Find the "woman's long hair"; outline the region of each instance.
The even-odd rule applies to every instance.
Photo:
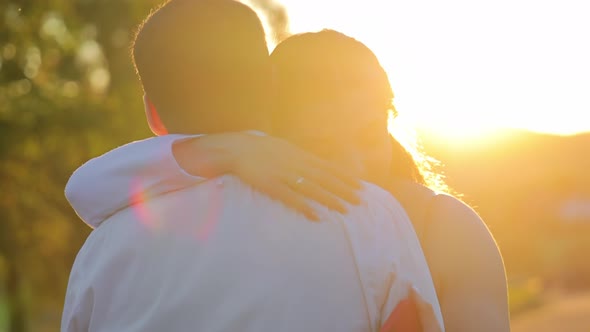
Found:
[[[370,91],[378,105],[383,105],[383,111],[388,113],[391,119],[395,119],[397,112],[393,104],[393,93],[387,74],[372,51],[362,43],[355,39],[333,30],[323,30],[319,32],[304,33],[291,36],[277,46],[271,55],[271,61],[278,70],[275,76],[277,87],[277,108],[280,112],[275,114],[274,123],[288,123],[289,111],[318,100],[328,100],[342,96],[356,89],[364,89],[361,91]],[[435,171],[436,161],[425,154],[415,142],[403,144],[391,133],[393,159],[391,171],[393,177],[412,181],[426,186],[436,191],[447,191],[442,175]]]

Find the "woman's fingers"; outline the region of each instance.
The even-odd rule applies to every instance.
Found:
[[[261,185],[257,186],[261,191],[269,196],[282,202],[287,206],[303,214],[312,221],[319,221],[319,218],[316,212],[308,203],[302,195],[291,188],[285,183],[276,179],[267,179],[262,179]]]
[[[305,168],[313,169],[323,174],[328,174],[333,178],[338,179],[340,183],[339,187],[342,188],[341,184],[355,189],[359,189],[363,187],[357,174],[350,174],[339,167],[322,159],[317,156],[281,139],[269,137],[257,137],[258,141],[266,143],[265,155],[278,158],[278,166],[284,165],[288,167],[300,164]],[[335,184],[335,181],[330,182]],[[297,167],[292,167],[296,169]]]
[[[295,182],[295,184],[291,184],[293,190],[299,193],[307,198],[312,200],[330,209],[337,211],[341,213],[347,213],[347,210],[343,202],[335,195],[326,190],[312,181],[303,177],[299,177],[300,180]]]
[[[291,188],[286,180],[291,176],[292,182],[295,175],[287,169],[291,167],[285,164],[274,162],[278,159],[272,158],[270,154],[258,160],[254,155],[241,158],[233,169],[242,180],[258,190],[274,199],[279,200],[287,206],[302,213],[309,219],[316,222],[318,219],[316,212],[310,206],[303,195]]]
[[[343,200],[357,205],[360,201],[356,192],[360,186],[360,181],[310,153],[279,139],[267,137],[251,137],[252,145],[258,145],[260,149],[251,149],[239,159],[238,175],[244,180],[270,196],[281,201],[288,206],[301,212],[312,219],[315,214],[305,199],[309,199],[329,208],[346,214],[346,209]]]
[[[311,168],[316,169],[324,173],[329,174],[334,177],[340,180],[342,183],[355,189],[362,189],[362,184],[358,174],[351,174],[343,170],[342,168],[335,165],[316,156],[311,155],[304,159],[304,163],[307,163]]]
[[[268,164],[249,167],[249,175],[243,174],[243,180],[249,183],[257,189],[273,198],[282,202],[287,206],[300,212],[307,216],[311,220],[317,220],[317,216],[315,210],[309,205],[309,200],[313,201],[330,209],[343,213],[347,212],[345,205],[339,197],[320,186],[311,178],[307,178],[306,175],[300,172],[296,172],[285,165]],[[346,190],[353,191],[347,187],[342,185],[346,189],[339,189],[343,196],[351,195],[356,195],[353,193],[345,193]],[[335,178],[333,181],[338,182]]]
[[[309,167],[303,167],[300,171],[302,176],[312,183],[310,187],[310,193],[315,194],[316,197],[309,197],[317,201],[316,196],[319,197],[326,198],[327,193],[331,193],[330,197],[338,197],[350,203],[355,205],[360,203],[360,199],[357,192],[357,188],[341,180],[342,179],[322,170]]]

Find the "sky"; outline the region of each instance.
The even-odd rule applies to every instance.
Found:
[[[374,51],[387,71],[395,94],[394,102],[400,114],[399,120],[416,127],[421,127],[460,137],[473,136],[500,128],[518,128],[547,133],[567,135],[590,131],[590,0],[496,0],[492,1],[470,0],[368,0],[358,1],[336,0],[280,0],[289,13],[290,28],[293,33],[332,28],[359,39]]]

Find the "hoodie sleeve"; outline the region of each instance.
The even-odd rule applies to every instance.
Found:
[[[185,188],[205,180],[204,178],[192,175],[183,170],[176,161],[172,153],[172,146],[174,142],[197,136],[177,135],[166,135],[129,143],[104,154],[85,163],[73,173],[65,187],[65,195],[72,207],[81,219],[91,227],[95,228],[103,221],[118,211],[148,198]]]

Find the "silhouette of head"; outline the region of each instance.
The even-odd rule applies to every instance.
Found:
[[[247,6],[232,0],[172,0],[153,12],[138,29],[132,50],[134,63],[146,94],[147,115],[152,129],[156,134],[171,133],[210,133],[253,129],[265,130],[264,122],[268,119],[268,99],[266,95],[270,86],[270,63],[263,26],[255,12]]]
[[[371,50],[359,41],[333,30],[324,30],[319,32],[298,34],[288,38],[276,47],[270,57],[275,69],[275,83],[277,108],[273,116],[273,123],[278,134],[323,157],[338,163],[372,182],[382,182],[385,177],[389,177],[392,154],[392,140],[388,131],[388,112],[394,110],[392,104],[393,93],[386,73]]]

